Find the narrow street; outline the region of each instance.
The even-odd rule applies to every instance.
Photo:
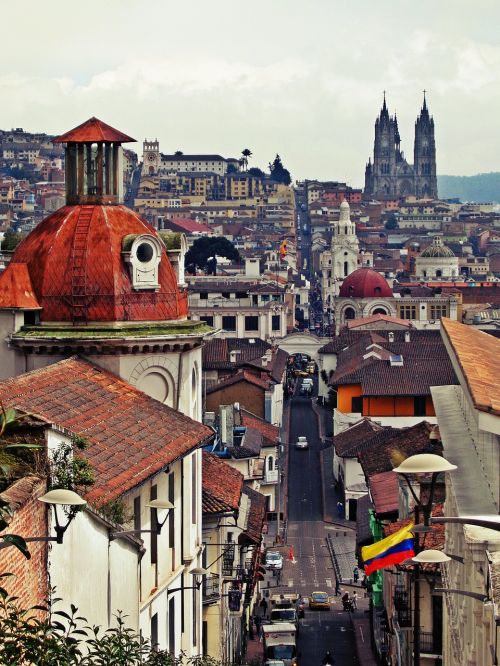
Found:
[[[311,406],[311,398],[298,396],[292,397],[289,445],[288,490],[288,524],[287,545],[284,551],[284,566],[279,587],[270,590],[271,595],[282,592],[297,592],[306,598],[315,590],[326,592],[330,596],[331,606],[330,611],[306,609],[305,616],[301,623],[298,646],[301,657],[298,663],[310,666],[319,665],[326,651],[330,650],[335,658],[336,666],[349,666],[358,664],[350,614],[342,610],[341,597],[335,597],[335,572],[326,542],[326,534],[335,528],[323,522],[322,492],[320,466],[321,441],[319,437],[317,417]],[[296,449],[294,445],[299,435],[306,435],[310,447],[305,450]],[[288,559],[290,546],[293,550],[294,562]]]

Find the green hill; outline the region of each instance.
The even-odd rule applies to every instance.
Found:
[[[481,203],[491,202],[500,203],[500,172],[493,172],[468,176],[447,176],[449,175],[438,176],[438,187],[439,197],[444,199],[451,198],[458,198],[463,202],[467,201]]]

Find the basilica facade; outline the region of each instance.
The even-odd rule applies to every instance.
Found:
[[[414,156],[413,164],[408,163],[401,148],[401,142],[396,114],[390,117],[384,94],[384,100],[380,114],[375,123],[375,132],[373,162],[369,159],[365,171],[365,183],[364,194],[366,198],[380,198],[413,196],[434,199],[438,198],[436,167],[436,157],[434,121],[428,110],[425,95],[420,113],[415,123]]]

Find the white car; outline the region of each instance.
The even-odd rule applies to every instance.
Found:
[[[299,436],[295,445],[297,449],[307,449],[308,447],[308,442],[306,436]]]
[[[275,551],[267,551],[265,559],[265,564],[266,568],[271,569],[281,570],[283,567],[283,560],[282,556],[279,552]]]

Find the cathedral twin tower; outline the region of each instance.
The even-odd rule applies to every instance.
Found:
[[[419,198],[437,198],[436,156],[433,119],[429,114],[424,93],[423,105],[415,124],[414,159],[413,166],[407,162],[400,148],[400,138],[396,116],[389,116],[384,93],[384,99],[382,109],[375,123],[374,159],[372,163],[370,158],[365,171],[365,196],[376,198],[397,198],[413,195]]]

